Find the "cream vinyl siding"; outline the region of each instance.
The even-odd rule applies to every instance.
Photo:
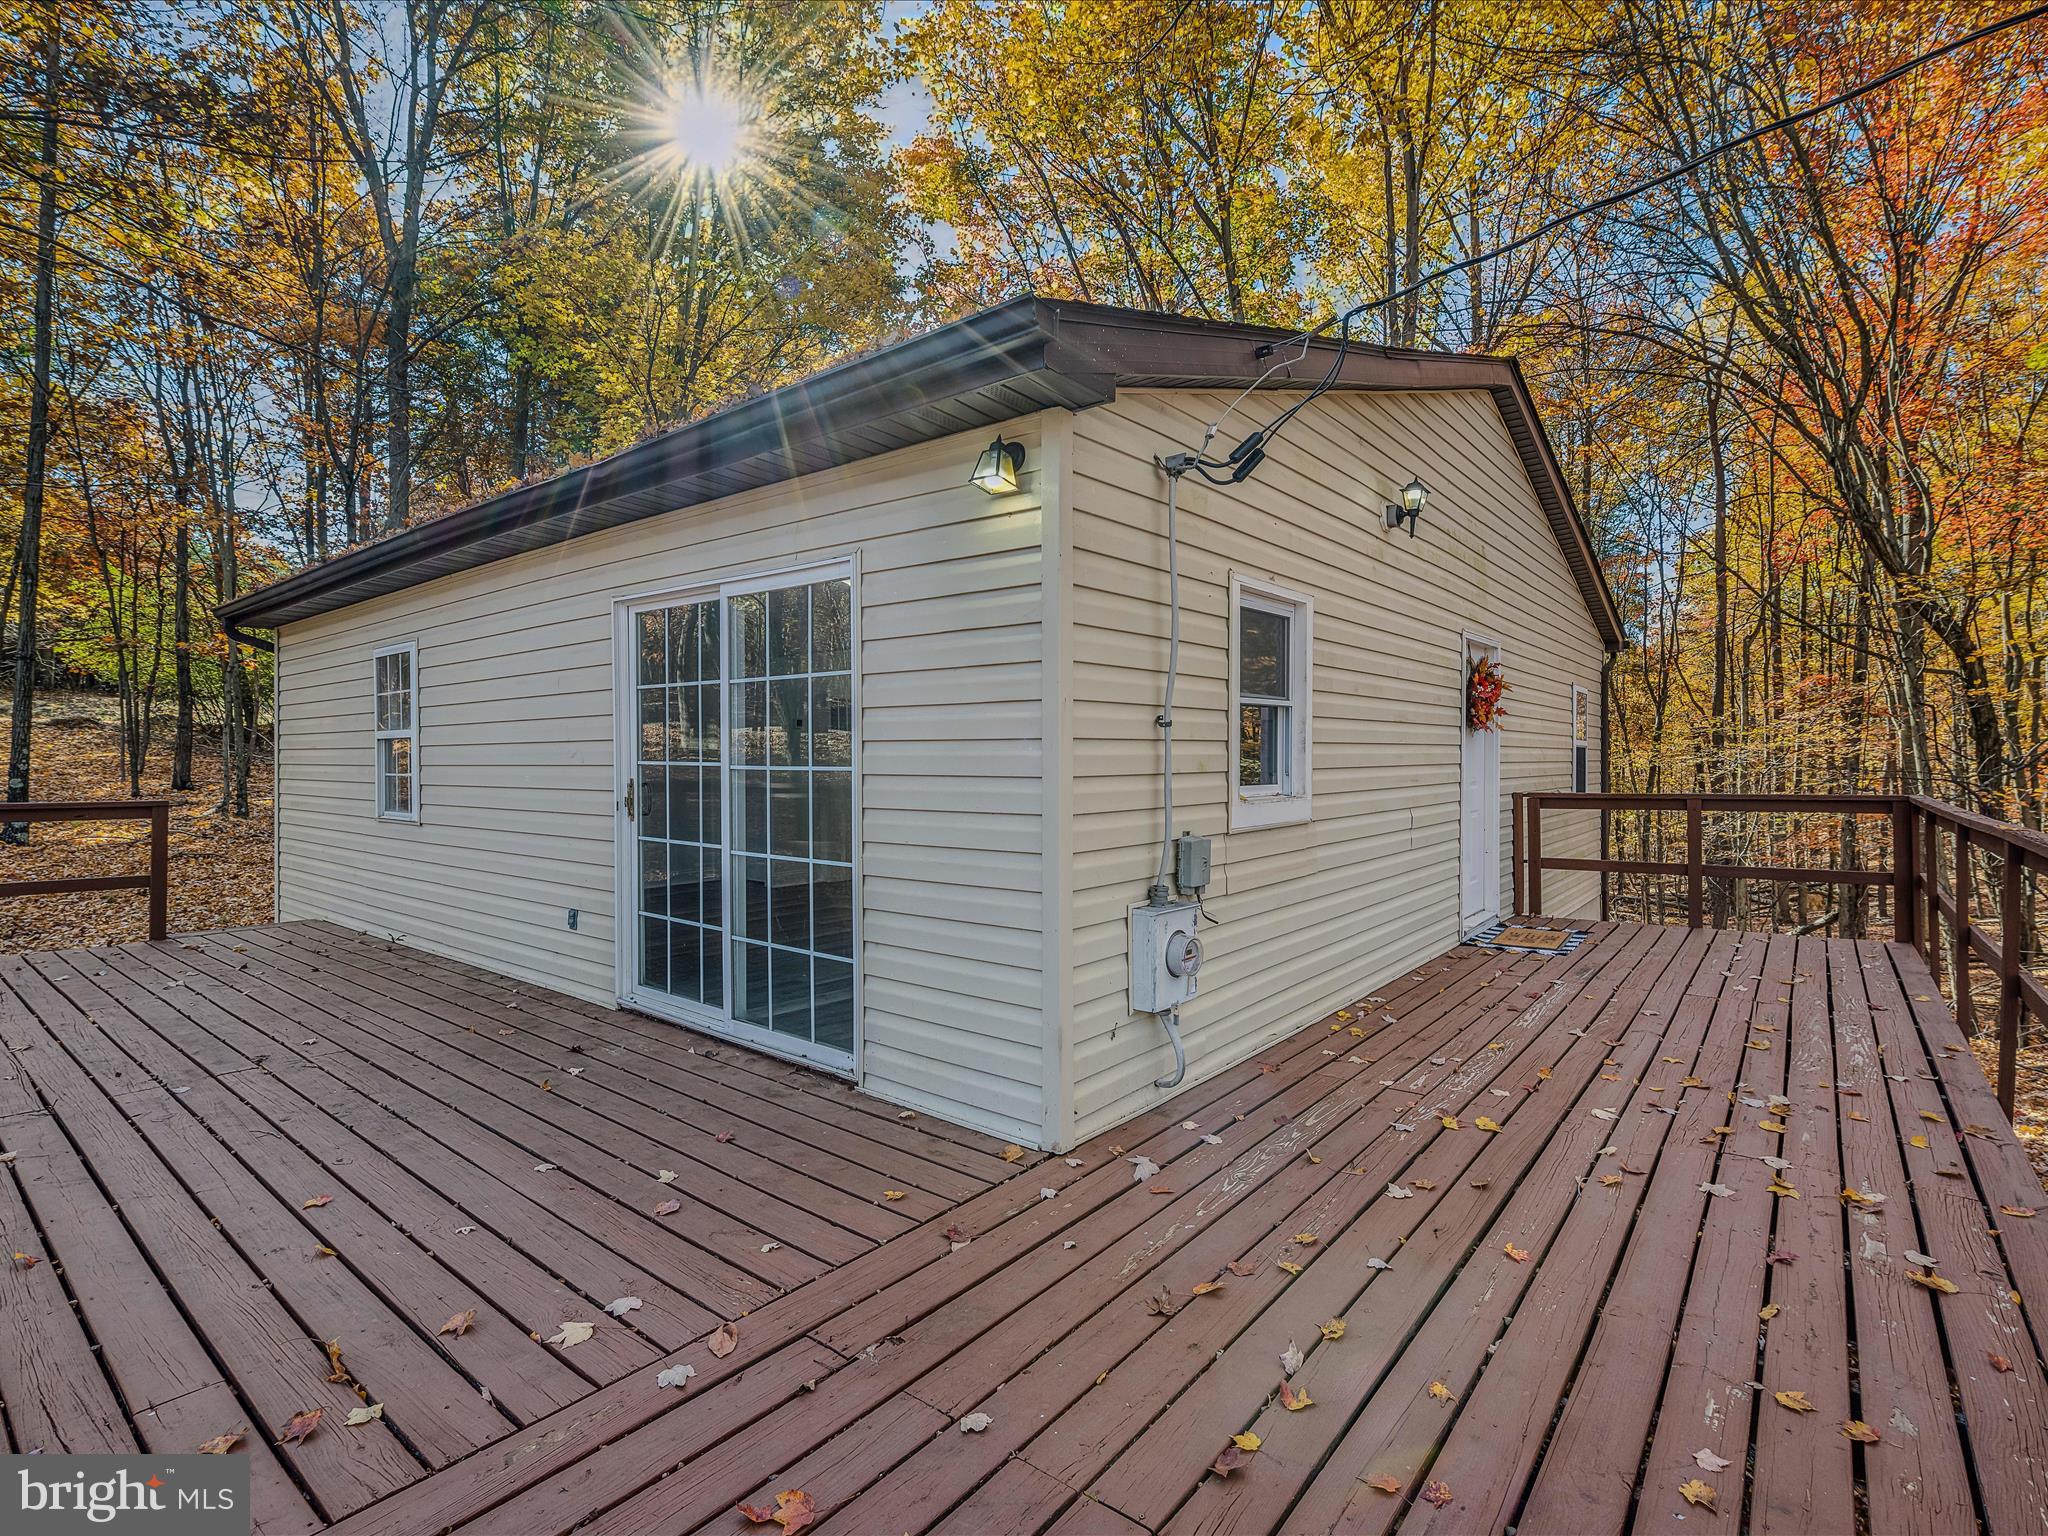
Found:
[[[1596,629],[1489,394],[1453,393],[1332,393],[1300,415],[1248,485],[1217,489],[1187,478],[1180,494],[1182,649],[1176,712],[1175,827],[1215,838],[1199,995],[1183,1012],[1191,1082],[1245,1058],[1284,1033],[1370,991],[1459,939],[1459,803],[1465,633],[1497,640],[1511,687],[1502,731],[1501,910],[1508,910],[1511,793],[1571,787],[1571,685],[1599,689],[1603,651]],[[1142,390],[1074,417],[1064,493],[1071,573],[1064,642],[1070,651],[1071,860],[1065,889],[1072,943],[1069,1142],[1120,1122],[1165,1095],[1150,1085],[1172,1067],[1171,1051],[1156,1021],[1128,1013],[1126,907],[1144,897],[1156,856],[1159,810],[1157,714],[1167,646],[1165,509],[1153,455],[1196,441],[1226,397],[1199,391]],[[1229,832],[1228,591],[1233,573],[1300,590],[1314,599],[1313,821]],[[1384,529],[1383,507],[1417,473],[1432,491],[1416,537]],[[1560,855],[1595,852],[1596,830],[1555,815],[1546,822],[1546,847]],[[1593,904],[1591,876],[1558,875],[1546,881],[1546,905],[1558,913]],[[1264,396],[1252,417],[1268,415],[1285,397]]]
[[[279,916],[327,918],[602,1002],[615,1001],[613,603],[619,597],[848,556],[858,560],[863,1086],[873,1093],[1026,1143],[1044,1140],[1050,1075],[1043,1014],[1044,902],[1041,459],[1035,420],[1010,428],[1031,454],[1019,493],[996,499],[964,483],[987,432],[946,439],[567,542],[284,627],[279,633]],[[380,822],[374,813],[371,653],[400,640],[418,643],[419,824]]]

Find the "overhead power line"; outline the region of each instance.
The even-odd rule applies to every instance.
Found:
[[[1377,298],[1363,301],[1284,341],[1259,348],[1260,359],[1299,348],[1301,357],[1315,338],[1336,327],[1341,333],[1337,351],[1326,374],[1306,395],[1240,441],[1222,462],[1206,458],[1207,446],[1243,399],[1270,376],[1272,368],[1234,398],[1208,430],[1202,448],[1187,463],[1211,483],[1234,483],[1247,479],[1263,458],[1275,435],[1300,411],[1333,386],[1348,350],[1351,324],[1362,317],[1424,291],[1450,277],[1511,254],[1583,218],[1627,202],[1683,178],[1732,151],[1797,126],[1869,94],[1936,60],[2048,15],[2048,3],[2040,3],[1984,25],[1928,49],[1856,85],[1702,149],[1670,169],[1560,213],[1514,239],[1449,264]]]

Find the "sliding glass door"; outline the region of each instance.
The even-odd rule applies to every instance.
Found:
[[[851,1071],[856,1034],[854,700],[852,582],[846,573],[811,573],[728,584],[716,592],[632,608],[627,615],[635,683],[636,772],[626,805],[632,858],[629,999],[820,1065]]]

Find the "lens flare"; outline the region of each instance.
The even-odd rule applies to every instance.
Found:
[[[758,112],[739,94],[712,84],[687,83],[671,89],[653,116],[664,139],[659,151],[680,173],[697,173],[720,183],[742,173],[754,155]]]

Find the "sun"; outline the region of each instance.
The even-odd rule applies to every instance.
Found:
[[[739,93],[712,83],[686,82],[670,87],[652,116],[661,138],[659,153],[678,173],[698,175],[722,183],[740,175],[755,156],[760,110]]]

